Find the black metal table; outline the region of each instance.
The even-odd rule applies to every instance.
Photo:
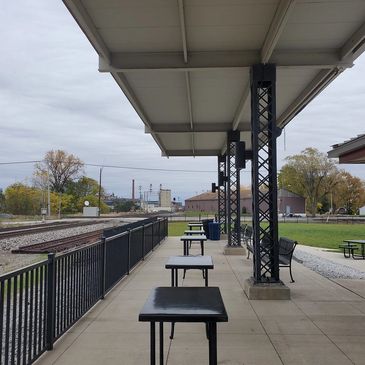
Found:
[[[348,244],[356,244],[361,245],[361,254],[356,256],[352,250],[352,255],[353,259],[365,259],[365,240],[353,240],[349,239],[351,240],[343,240]]]
[[[203,224],[202,223],[198,223],[190,222],[192,223],[188,223],[188,226],[190,230],[193,230],[193,228],[200,228],[200,230],[203,226]]]
[[[190,269],[198,269],[203,271],[203,276],[205,280],[205,286],[208,287],[208,270],[214,268],[213,261],[211,256],[170,256],[165,266],[166,269],[171,269],[171,286],[178,287],[178,269],[183,269],[184,271]]]
[[[198,235],[205,234],[205,231],[203,230],[185,230],[184,233],[184,235]]]
[[[183,235],[180,239],[182,242],[183,240],[183,254],[184,256],[188,256],[189,254],[189,246],[191,243],[192,242],[200,242],[201,248],[201,254],[203,257],[204,253],[204,243],[207,239],[208,238],[204,235]]]
[[[155,326],[157,321],[159,324],[159,345],[160,365],[164,365],[163,340],[163,322],[197,322],[206,323],[208,328],[209,346],[209,365],[217,365],[217,322],[228,322],[228,316],[218,287],[157,287],[152,290],[146,302],[139,315],[139,321],[145,321],[150,322],[150,365],[156,365],[156,335]]]

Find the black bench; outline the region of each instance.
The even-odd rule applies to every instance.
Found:
[[[295,282],[292,275],[292,270],[291,266],[294,250],[298,242],[285,237],[280,237],[278,242],[279,246],[279,267],[285,267],[289,268],[290,277],[292,283]],[[246,242],[247,251],[248,249],[248,254],[247,258],[249,258],[249,252],[253,253],[252,236],[252,232],[251,234],[251,238],[248,245]],[[268,256],[266,255],[261,259],[265,262],[269,261],[268,260]],[[264,245],[265,247],[265,242]]]
[[[252,240],[253,230],[251,226],[245,225],[242,227],[241,228],[242,236],[242,240],[243,242],[246,246],[248,254],[247,255],[247,259],[249,259],[250,252],[253,252]]]

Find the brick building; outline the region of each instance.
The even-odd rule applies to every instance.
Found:
[[[305,199],[299,195],[291,192],[285,189],[278,189],[278,213],[305,213]],[[188,211],[213,212],[218,212],[218,193],[206,192],[185,200],[185,210]],[[241,211],[247,213],[252,213],[252,202],[251,191],[245,188],[241,188]]]

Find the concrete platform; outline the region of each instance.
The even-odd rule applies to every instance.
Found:
[[[225,246],[223,251],[224,255],[239,255],[244,256],[247,254],[246,249],[245,247],[241,246],[237,247],[233,247]]]
[[[245,280],[252,275],[252,260],[241,256],[223,256],[224,241],[207,241],[206,253],[212,256],[215,267],[209,274],[209,285],[220,287],[230,322],[218,324],[218,364],[260,364],[264,365],[287,364],[328,364],[332,365],[365,364],[365,280],[344,280],[337,282],[329,280],[295,262],[293,267],[296,283],[290,283],[288,270],[281,269],[281,279],[290,288],[291,300],[249,300],[243,290]],[[138,365],[149,364],[149,324],[138,322],[138,314],[153,286],[170,286],[170,271],[164,268],[167,257],[182,253],[179,238],[170,238],[155,251],[107,296],[104,301],[99,302],[86,316],[55,344],[54,350],[47,353],[38,360],[36,364],[79,365],[115,365]],[[183,364],[200,365],[208,363],[208,343],[205,336],[205,327],[201,324],[177,323],[174,340],[168,340],[169,327],[165,325],[165,344],[166,364]],[[204,285],[200,270],[189,270],[184,281],[180,275],[179,285]],[[190,254],[199,254],[199,246],[193,246]]]

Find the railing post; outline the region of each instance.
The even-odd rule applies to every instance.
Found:
[[[106,240],[105,236],[102,236],[101,241],[102,254],[101,259],[101,299],[104,299],[106,290]]]
[[[55,328],[55,294],[56,290],[55,263],[55,253],[50,253],[48,254],[47,286],[47,304],[46,327],[46,347],[48,351],[53,349],[54,336]]]
[[[145,257],[145,225],[143,225],[142,230],[142,261],[144,261]]]
[[[154,251],[154,222],[152,222],[152,226],[150,227],[152,227],[151,234],[152,243],[152,247],[151,251]]]
[[[161,227],[160,222],[161,222],[159,218],[158,221],[158,229],[159,241],[159,245],[160,245],[162,240],[161,235]]]
[[[131,242],[131,231],[132,230],[128,229],[128,255],[127,274],[128,276],[130,273],[130,256],[131,248],[130,250]]]

